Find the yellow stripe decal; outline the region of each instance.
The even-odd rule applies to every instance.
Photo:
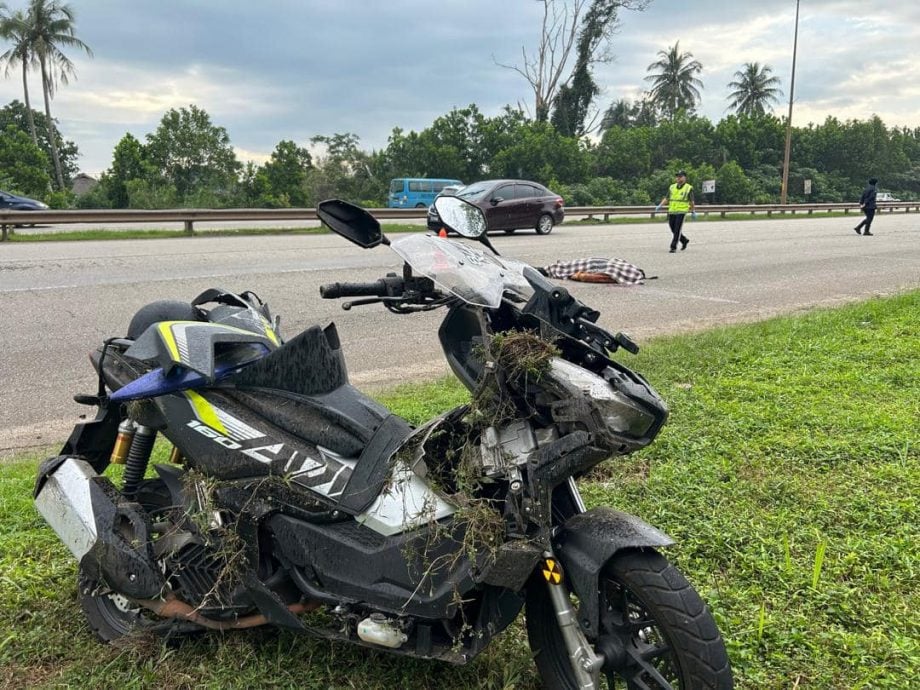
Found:
[[[181,362],[177,343],[174,335],[171,329],[172,325],[179,322],[173,321],[166,321],[158,324],[158,328],[162,339],[167,346],[174,362]]]
[[[262,318],[264,333],[275,345],[280,347],[280,342],[270,323],[266,319]]]
[[[204,397],[197,393],[189,390],[184,392],[192,404],[200,421],[223,434],[228,436],[228,431],[218,417],[216,410]]]

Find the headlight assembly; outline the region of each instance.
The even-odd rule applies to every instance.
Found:
[[[636,438],[641,438],[648,432],[655,420],[653,416],[628,397],[615,389],[603,378],[585,369],[560,358],[553,358],[549,377],[561,385],[570,396],[588,403],[595,408],[607,430],[615,434]]]

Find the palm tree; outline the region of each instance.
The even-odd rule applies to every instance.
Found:
[[[654,105],[644,98],[636,101],[630,101],[626,99],[620,99],[613,102],[605,112],[600,127],[602,133],[614,126],[626,128],[648,126],[655,126],[657,121]]]
[[[58,82],[66,85],[75,72],[73,62],[62,52],[62,47],[77,48],[83,50],[91,57],[93,52],[85,43],[74,35],[74,12],[69,5],[60,3],[56,0],[31,0],[28,11],[30,46],[33,53],[38,60],[41,72],[45,109],[49,130],[54,128],[50,108],[50,101]],[[58,187],[63,191],[64,183],[56,139],[52,131],[48,134]]]
[[[0,38],[12,43],[11,47],[0,56],[0,64],[5,64],[5,76],[9,76],[10,72],[17,66],[21,66],[24,97],[28,123],[33,141],[38,147],[38,139],[31,107],[28,85],[28,72],[34,61],[30,48],[29,25],[27,16],[20,10],[11,13],[5,4],[0,3]]]
[[[659,60],[649,65],[647,70],[650,74],[644,79],[653,83],[649,95],[651,100],[669,119],[673,119],[679,110],[684,109],[692,111],[701,100],[699,89],[703,88],[702,81],[694,76],[702,71],[702,64],[694,58],[691,52],[679,53],[679,41],[667,51],[658,51]]]
[[[763,115],[769,103],[778,102],[782,92],[778,87],[781,79],[771,75],[772,69],[769,65],[760,66],[757,62],[745,63],[743,69],[734,73],[735,80],[729,83],[728,87],[735,90],[728,95],[732,100],[728,108],[734,108],[738,115]]]

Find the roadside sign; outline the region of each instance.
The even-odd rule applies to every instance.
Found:
[[[804,182],[804,194],[809,195],[807,194],[811,194],[812,188],[812,180],[810,179],[805,179]]]
[[[708,194],[715,193],[715,188],[716,180],[704,180],[702,183],[702,192]]]

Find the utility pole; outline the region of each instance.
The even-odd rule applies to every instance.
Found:
[[[788,183],[788,179],[790,160],[792,125],[792,116],[794,92],[798,26],[799,20],[799,8],[800,0],[796,0],[796,7],[792,71],[790,84],[789,105],[786,129],[784,159],[781,192],[781,204],[787,204]]]

